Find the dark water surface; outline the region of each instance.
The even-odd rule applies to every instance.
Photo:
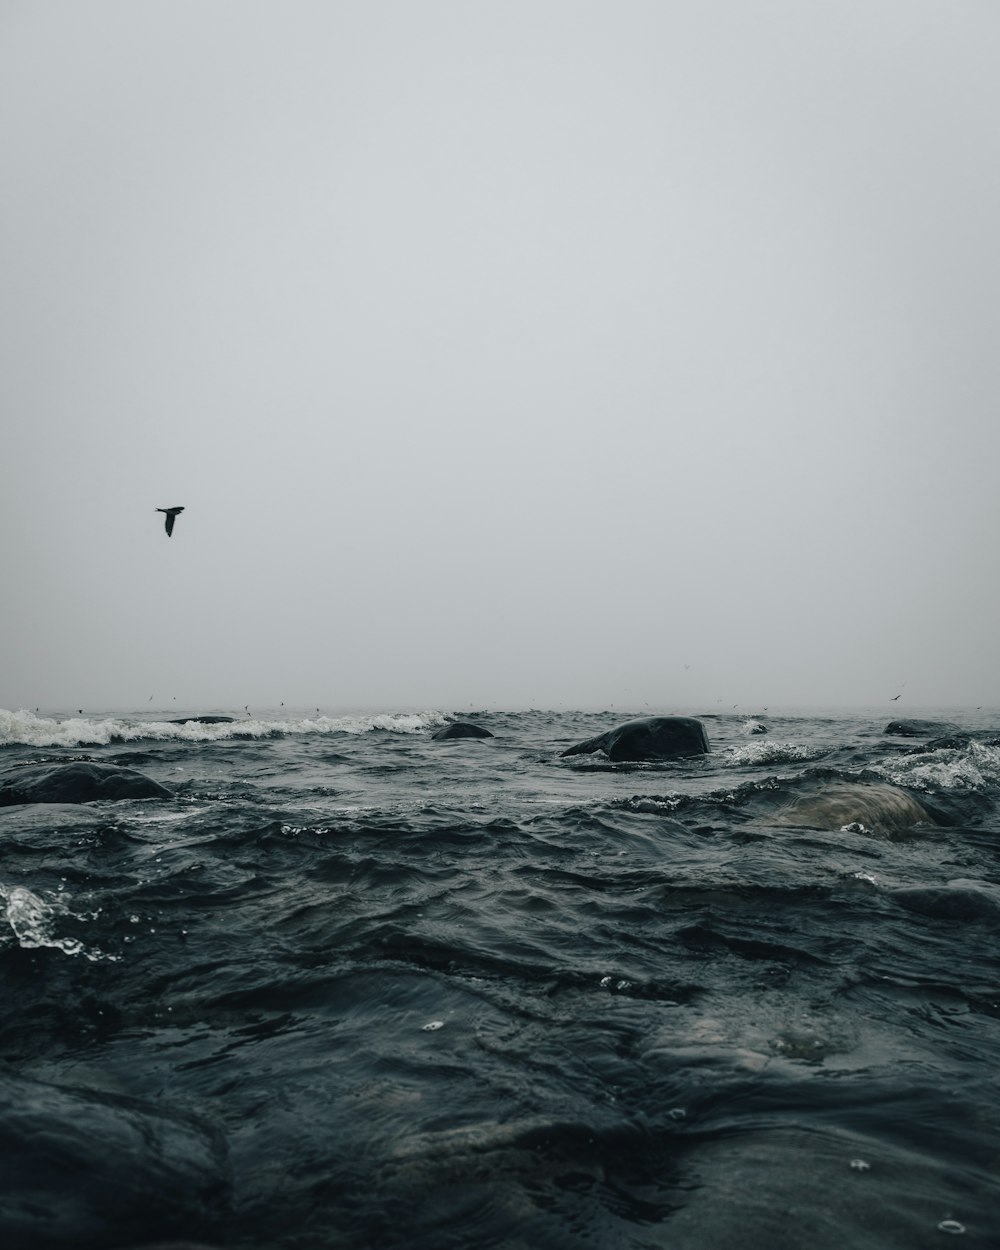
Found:
[[[134,767],[173,791],[173,799],[0,807],[0,1061],[0,1242],[7,1248],[106,1250],[181,1236],[225,1247],[621,1248],[996,1247],[1000,1244],[1000,749],[989,734],[953,737],[940,747],[883,733],[890,714],[703,716],[713,753],[681,762],[615,766],[599,755],[557,758],[560,750],[628,718],[627,713],[478,713],[494,739],[433,741],[442,714],[302,718],[279,712],[227,725],[170,725],[154,717],[0,715],[0,772],[39,762],[85,759]],[[997,719],[953,714],[963,730],[990,730]],[[906,816],[918,801],[935,823]]]

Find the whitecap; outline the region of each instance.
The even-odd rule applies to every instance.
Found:
[[[927,753],[921,752],[885,761],[872,767],[871,771],[880,773],[896,784],[918,789],[967,790],[981,791],[994,789],[1000,782],[1000,748],[972,740],[958,749],[946,748]]]
[[[447,723],[447,715],[437,710],[403,713],[391,712],[337,716],[261,718],[248,716],[219,723],[207,723],[197,720],[143,720],[126,717],[70,717],[63,719],[41,716],[22,709],[15,712],[0,708],[0,746],[21,745],[44,747],[99,746],[112,743],[150,740],[206,743],[236,739],[264,739],[283,735],[332,734],[358,735],[379,731],[415,735]]]
[[[824,752],[793,743],[767,740],[753,742],[741,747],[729,748],[728,759],[722,759],[723,767],[741,767],[805,761],[819,758]]]

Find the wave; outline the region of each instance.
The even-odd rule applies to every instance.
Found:
[[[418,734],[447,723],[449,717],[442,712],[431,710],[415,713],[385,713],[338,716],[295,717],[267,719],[250,716],[220,723],[212,723],[194,718],[183,720],[145,720],[129,717],[68,717],[64,719],[42,716],[22,709],[16,712],[0,709],[0,746],[76,747],[148,740],[203,743],[235,739],[264,739],[287,735],[330,734],[358,735],[378,731],[407,734]]]
[[[979,793],[994,792],[1000,784],[1000,747],[972,739],[955,747],[948,746],[937,749],[923,750],[870,765],[870,771],[880,774],[893,783],[923,791],[969,791]]]
[[[793,743],[767,740],[754,742],[741,747],[731,748],[728,752],[728,757],[722,760],[723,767],[739,767],[768,765],[776,763],[804,762],[821,758],[827,752],[819,748],[811,748]]]

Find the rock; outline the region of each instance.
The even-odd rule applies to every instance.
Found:
[[[797,797],[773,817],[773,824],[835,830],[858,823],[868,830],[894,831],[909,828],[918,823],[940,824],[945,822],[907,791],[887,783],[858,783],[834,782],[819,789]]]
[[[186,724],[190,723],[209,724],[235,723],[237,718],[226,716],[203,715],[205,716],[196,716],[173,719],[167,722],[174,724]]]
[[[491,732],[480,726],[469,722],[456,721],[445,726],[433,733],[432,738],[438,740],[469,738],[490,738],[494,736]]]
[[[959,727],[951,723],[917,719],[902,719],[892,721],[886,726],[884,733],[898,736],[911,737],[932,737],[944,735],[954,731]]]
[[[158,798],[172,798],[171,791],[138,771],[122,767],[81,762],[60,765],[25,766],[8,771],[0,779],[0,805],[40,803],[82,803],[103,800]]]
[[[648,717],[627,722],[603,734],[575,745],[562,752],[562,757],[603,751],[612,762],[667,760],[709,753],[709,744],[702,721],[686,717]]]

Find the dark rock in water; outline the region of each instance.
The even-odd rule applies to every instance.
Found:
[[[436,740],[470,738],[490,738],[495,736],[489,731],[478,725],[468,722],[459,722],[448,724],[435,732],[431,737]]]
[[[202,716],[197,716],[172,719],[166,723],[181,724],[195,723],[204,724],[235,723],[236,718],[227,716],[221,716],[206,715]]]
[[[0,805],[40,803],[83,803],[101,800],[111,800],[173,797],[168,789],[139,772],[128,768],[79,762],[60,765],[29,766],[9,771],[0,778]]]
[[[704,727],[698,719],[685,717],[650,717],[627,722],[603,734],[575,745],[562,752],[562,757],[603,751],[611,761],[647,761],[664,760],[708,753],[710,748]]]
[[[76,1090],[5,1075],[0,1076],[0,1205],[5,1246],[11,1250],[120,1246],[194,1235],[218,1236],[229,1196],[229,1166],[222,1134],[189,1114],[104,1092]]]
[[[941,737],[933,738],[922,744],[908,749],[906,754],[915,754],[926,753],[938,750],[947,749],[959,750],[964,748],[973,740],[973,736],[966,732],[958,731]]]
[[[995,731],[967,731],[958,730],[940,737],[933,738],[915,747],[909,748],[908,755],[947,749],[960,751],[974,742],[984,746],[993,747],[1000,746],[1000,734]]]
[[[958,727],[954,723],[916,719],[893,720],[886,726],[884,733],[898,736],[913,737],[930,737],[942,735],[955,731]]]
[[[797,797],[773,817],[772,824],[834,830],[853,825],[863,826],[865,830],[895,831],[909,828],[919,823],[944,824],[949,823],[924,803],[902,788],[886,783],[860,783],[834,782]]]

